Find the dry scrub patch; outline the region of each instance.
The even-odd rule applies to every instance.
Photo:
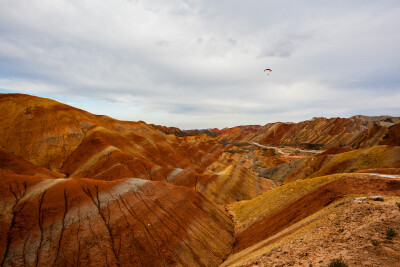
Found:
[[[237,234],[244,230],[253,223],[260,219],[265,217],[292,201],[333,180],[341,178],[343,175],[331,175],[329,176],[319,177],[291,183],[278,187],[259,196],[248,201],[243,201],[231,204],[227,206],[228,209],[233,216],[236,227],[236,234]]]
[[[383,196],[385,201],[381,202],[372,200],[373,195],[366,194],[347,197],[334,203],[277,234],[257,244],[231,256],[224,262],[223,266],[310,266],[327,266],[332,259],[340,258],[350,266],[400,266],[400,235],[394,236],[392,240],[386,238],[386,229],[393,229],[400,233],[400,211],[396,205],[400,198],[391,196]],[[362,197],[366,197],[365,201],[359,201]]]

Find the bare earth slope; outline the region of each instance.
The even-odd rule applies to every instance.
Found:
[[[271,188],[272,184],[266,180],[255,175],[252,171],[242,167],[239,161],[230,158],[229,154],[225,152],[226,146],[208,141],[211,137],[204,135],[204,141],[190,137],[181,138],[171,135],[167,135],[143,122],[134,122],[120,121],[104,116],[94,115],[79,109],[48,99],[18,94],[0,94],[0,111],[3,115],[0,121],[0,145],[6,153],[12,154],[37,166],[62,173],[61,176],[91,178],[101,180],[114,180],[123,178],[134,177],[149,180],[163,181],[192,188],[201,192],[213,201],[222,204],[255,197]],[[220,171],[227,168],[234,170],[220,175]],[[223,190],[223,194],[214,194],[218,190]],[[211,169],[216,164],[221,167]],[[24,174],[34,174],[33,170]]]
[[[42,167],[37,166],[25,160],[24,159],[6,151],[6,150],[0,148],[0,169],[7,171],[11,173],[19,174],[34,175],[49,178],[61,178],[65,176],[64,174],[58,172],[52,171]]]
[[[236,238],[234,251],[224,264],[228,265],[259,257],[265,257],[261,262],[266,263],[271,259],[265,256],[266,251],[271,251],[271,248],[279,246],[288,246],[281,239],[289,235],[294,235],[297,231],[301,232],[304,227],[322,217],[314,217],[319,214],[329,205],[347,197],[355,195],[360,196],[365,195],[370,198],[377,195],[394,196],[399,200],[400,194],[400,175],[393,178],[387,178],[371,174],[342,174],[331,176],[314,178],[289,184],[266,193],[250,201],[231,204],[230,208],[236,225]],[[284,258],[278,262],[285,263],[292,262],[292,266],[299,262],[301,255],[294,253],[290,255],[280,255]],[[385,214],[391,218],[391,222],[381,226],[389,225],[398,231],[400,227],[398,217]],[[297,251],[308,252],[308,256],[313,257],[315,252],[302,249],[291,248]],[[343,245],[351,246],[351,243],[341,243],[336,243],[338,251]],[[316,243],[319,238],[310,236],[307,241]],[[398,212],[399,208],[392,203],[391,212]],[[372,231],[368,230],[364,233],[360,231],[359,235],[370,235]],[[397,259],[400,255],[395,253],[388,261],[393,261],[393,256]],[[354,261],[360,260],[358,256],[348,257]],[[354,233],[351,228],[347,228],[348,233]],[[381,237],[386,229],[380,229]],[[390,249],[392,250],[399,245],[395,244]],[[307,235],[309,229],[302,234]],[[367,222],[365,228],[370,227]],[[350,222],[353,217],[349,215]],[[335,228],[328,230],[334,232]],[[374,221],[379,221],[377,216]]]
[[[50,180],[29,176],[10,174],[2,172],[0,183],[0,253],[2,266],[18,265],[41,266],[73,266],[77,265],[92,266],[136,266],[143,265],[147,266],[176,265],[196,266],[201,265],[216,266],[230,253],[233,240],[233,227],[231,219],[218,207],[193,190],[164,183],[135,179],[127,179],[109,182],[87,179],[54,179]]]
[[[375,267],[386,266],[400,266],[400,239],[398,235],[388,240],[386,232],[388,228],[400,232],[400,211],[397,207],[400,197],[383,196],[384,201],[374,201],[374,195],[362,195],[350,196],[329,205],[318,212],[304,219],[273,236],[228,258],[222,266],[311,266],[327,266],[333,259],[340,259],[350,266],[371,266]]]

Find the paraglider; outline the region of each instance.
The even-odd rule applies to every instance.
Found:
[[[272,70],[270,69],[265,69],[264,72],[267,71],[272,72]],[[269,76],[269,73],[268,74]]]

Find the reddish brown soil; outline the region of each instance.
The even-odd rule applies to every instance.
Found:
[[[255,223],[236,237],[234,252],[237,252],[255,244],[275,234],[293,224],[314,213],[333,202],[350,194],[356,194],[369,193],[380,194],[378,193],[400,196],[400,180],[392,179],[375,178],[367,176],[365,177],[348,177],[333,181],[302,197],[288,204],[284,207],[259,221]]]
[[[115,266],[208,265],[216,266],[230,253],[233,240],[233,227],[231,219],[218,207],[193,190],[160,182],[153,182],[136,179],[121,180],[110,182],[87,179],[72,179],[48,180],[30,176],[15,175],[1,172],[0,187],[0,255],[1,265],[58,266]]]
[[[127,122],[92,114],[49,99],[17,94],[0,94],[0,113],[4,118],[0,123],[0,266],[79,266],[133,266],[138,265],[151,266],[172,265],[195,266],[217,266],[231,253],[234,241],[233,224],[230,217],[216,203],[223,204],[254,198],[272,187],[272,182],[256,176],[252,170],[271,167],[304,156],[297,154],[283,157],[270,151],[243,145],[221,144],[216,141],[225,139],[265,144],[278,143],[291,145],[295,143],[322,144],[328,147],[344,145],[355,148],[369,147],[384,143],[392,145],[399,145],[399,125],[387,126],[399,121],[387,118],[381,123],[381,118],[367,120],[361,116],[347,119],[337,118],[318,118],[298,123],[273,123],[263,126],[253,125],[213,131],[221,134],[216,140],[204,134],[181,138],[166,134],[143,122]],[[238,252],[275,234],[349,194],[376,193],[400,195],[400,180],[374,177],[371,173],[400,174],[400,170],[392,168],[364,170],[370,174],[360,174],[334,181],[300,198],[257,222],[238,234],[234,252]],[[302,179],[298,175],[305,173],[305,177],[315,175],[333,156],[347,149],[335,147],[327,150],[321,156],[310,158],[309,163],[292,174],[292,179]],[[318,173],[330,173],[348,170],[354,159],[345,159]],[[384,160],[377,155],[366,158],[365,168],[398,167],[394,160],[390,166],[367,165]],[[394,153],[383,153],[387,159],[398,159],[397,147],[387,147]],[[160,127],[167,133],[183,134],[178,128]],[[64,176],[69,179],[56,179]]]
[[[243,255],[235,259],[231,258],[225,266],[312,266],[328,266],[333,259],[340,259],[349,266],[369,266],[373,267],[388,266],[400,266],[400,235],[395,236],[391,239],[387,238],[386,230],[391,228],[400,233],[400,209],[396,208],[400,198],[396,197],[384,196],[384,201],[373,201],[368,195],[364,197],[351,197],[330,206],[315,217],[309,220],[303,221],[295,227],[294,232],[286,236],[279,234],[275,237],[278,241],[269,245],[265,244],[260,245],[257,250]]]
[[[267,124],[263,130],[264,130],[263,134],[260,135],[262,135],[260,143],[263,144],[269,144],[280,143],[281,141],[287,133],[291,131],[292,128],[294,128],[295,124],[278,123],[277,125],[271,124]],[[274,129],[270,132],[270,127]]]
[[[357,173],[366,173],[379,174],[396,175],[400,175],[400,168],[379,168],[377,169],[369,169],[357,171]]]
[[[338,154],[350,151],[352,150],[350,148],[340,147],[332,147],[330,148],[329,148],[323,152],[319,154],[319,156],[328,155]]]
[[[180,137],[187,136],[187,134],[183,131],[176,127],[168,127],[160,125],[150,124],[153,127],[167,134],[173,134]]]
[[[0,148],[0,169],[13,173],[17,174],[34,175],[38,175],[43,177],[52,178],[60,178],[65,176],[64,174],[53,171],[48,170],[48,169],[37,166],[25,160],[24,159],[6,151]]]
[[[390,127],[387,133],[383,138],[383,140],[381,143],[381,144],[388,145],[399,145],[400,135],[400,124],[397,124],[392,127]]]
[[[8,157],[1,167],[12,172],[50,177],[54,176],[49,169],[55,172],[57,177],[64,176],[70,178],[91,178],[99,180],[116,180],[124,178],[138,178],[157,181],[165,181],[182,185],[198,190],[207,191],[211,182],[217,186],[224,183],[214,183],[221,177],[216,173],[209,172],[207,168],[214,163],[221,166],[215,172],[221,171],[226,167],[240,164],[236,159],[225,159],[222,155],[230,146],[224,145],[209,141],[209,136],[203,140],[199,137],[178,138],[173,136],[168,136],[143,122],[132,122],[120,121],[104,116],[98,116],[49,99],[19,94],[0,94],[0,111],[6,119],[0,121],[0,145],[4,151],[21,159],[18,163],[11,163],[12,156]],[[260,188],[256,194],[260,194],[266,190],[259,180],[252,179],[254,183],[251,188]],[[226,190],[222,199],[236,200],[235,196],[237,192]],[[170,174],[177,169],[186,170],[174,179],[169,179]],[[240,199],[248,199],[254,196],[253,192],[247,192],[242,191]],[[245,175],[238,178],[248,180]],[[219,190],[211,186],[212,190]]]

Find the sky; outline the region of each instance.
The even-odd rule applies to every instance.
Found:
[[[50,98],[98,114],[108,115],[117,119],[152,123],[184,129],[226,127],[282,121],[296,122],[317,117],[347,117],[359,114],[400,116],[400,0],[343,0],[327,1],[303,0],[172,0],[168,1],[156,0],[0,0],[0,93],[23,93]],[[263,72],[268,67],[272,72]]]

